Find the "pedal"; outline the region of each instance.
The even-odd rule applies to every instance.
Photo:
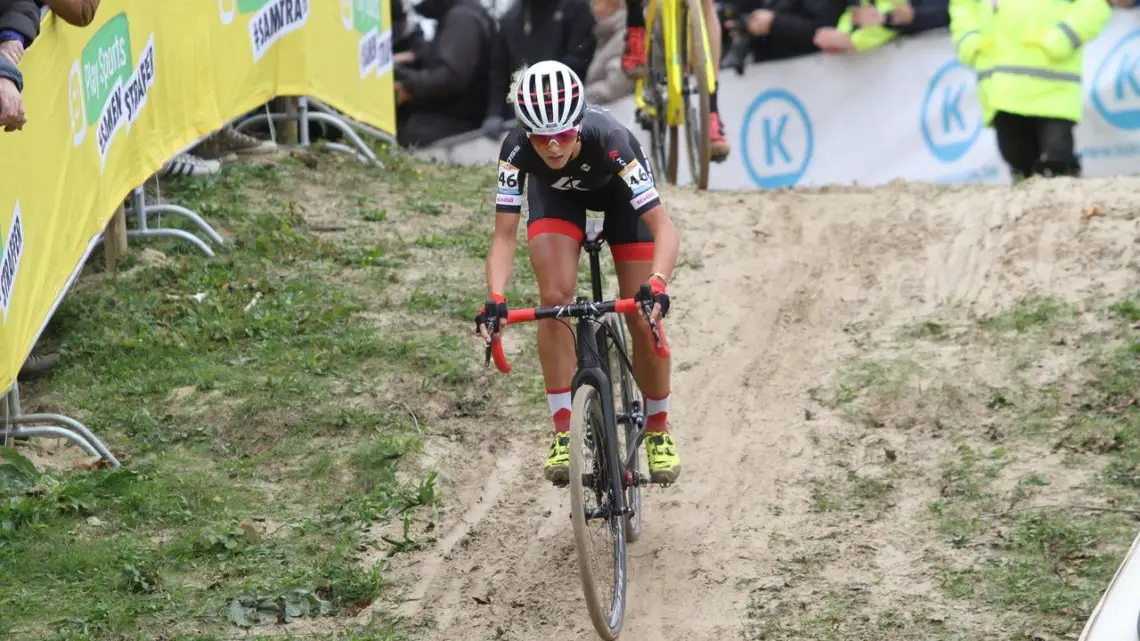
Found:
[[[637,109],[635,112],[635,119],[637,123],[643,130],[648,132],[652,131],[653,123],[653,119],[641,109]]]

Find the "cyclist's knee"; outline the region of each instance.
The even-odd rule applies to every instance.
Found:
[[[573,286],[567,287],[551,286],[544,288],[540,288],[540,295],[541,305],[545,307],[568,304],[574,301],[575,289]]]
[[[650,325],[643,315],[639,311],[625,314],[625,321],[634,341],[650,341],[652,336]]]

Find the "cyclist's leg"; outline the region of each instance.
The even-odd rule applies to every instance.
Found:
[[[712,65],[714,72],[714,81],[710,96],[710,154],[713,160],[723,160],[727,157],[731,150],[722,121],[719,116],[718,99],[719,78],[722,47],[722,32],[719,18],[714,6],[714,0],[701,0],[703,12],[707,28],[712,58]]]
[[[637,78],[644,77],[647,72],[648,63],[646,51],[646,40],[644,4],[644,0],[625,0],[626,12],[626,23],[625,46],[621,60],[622,69],[629,78]]]
[[[576,290],[577,270],[581,244],[584,237],[585,208],[577,203],[572,195],[531,180],[527,185],[529,209],[527,230],[530,258],[539,286],[541,305],[548,306],[572,302]],[[544,470],[547,480],[564,483],[569,477],[569,442],[568,437],[571,407],[571,385],[576,363],[573,327],[568,320],[538,320],[538,351],[545,384],[547,398],[554,426],[554,437]]]
[[[668,413],[670,393],[671,359],[658,357],[653,348],[653,337],[648,323],[640,313],[625,314],[625,319],[630,335],[634,377],[645,399],[646,411],[646,444],[651,480],[657,483],[671,483],[676,481],[681,472],[680,459],[669,428]],[[611,249],[618,280],[620,297],[632,297],[643,283],[647,282],[651,271],[654,248],[652,236],[648,228],[635,213],[623,190],[608,191],[609,201],[606,211],[606,237]]]

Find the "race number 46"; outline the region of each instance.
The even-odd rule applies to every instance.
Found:
[[[510,163],[501,160],[499,164],[498,183],[500,193],[518,193],[519,187],[519,169]]]
[[[640,194],[653,186],[651,179],[645,168],[635,159],[628,163],[628,164],[619,174],[630,189],[632,194],[636,195]]]

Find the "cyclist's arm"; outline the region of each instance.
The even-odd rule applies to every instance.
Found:
[[[486,263],[486,277],[489,295],[504,295],[506,286],[510,278],[517,244],[517,231],[521,216],[522,192],[525,182],[525,173],[505,160],[500,160],[498,174],[498,188],[496,196],[496,212],[493,236]],[[509,138],[503,143],[509,143]]]
[[[654,256],[651,272],[659,272],[671,281],[679,250],[679,233],[662,204],[656,188],[652,171],[643,153],[635,153],[630,137],[619,132],[609,138],[609,157],[613,164],[612,168],[629,190],[631,206],[646,224],[654,239]]]
[[[667,281],[671,281],[679,252],[680,235],[663,205],[659,204],[641,216],[653,237],[654,241],[654,255],[650,273],[661,273]]]

